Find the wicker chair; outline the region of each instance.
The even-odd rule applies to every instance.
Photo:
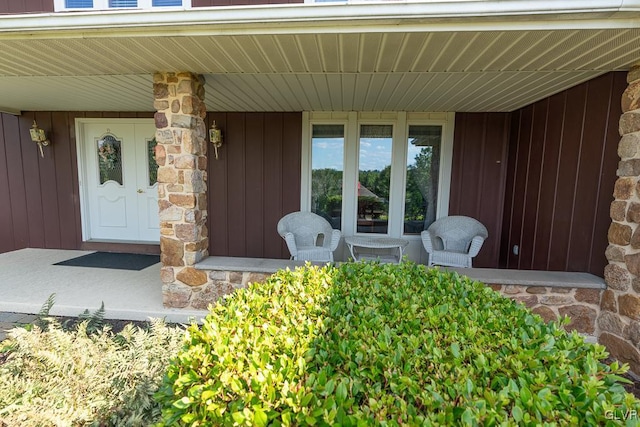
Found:
[[[277,225],[277,230],[280,235],[285,241],[289,251],[293,260],[323,261],[334,261],[333,253],[339,244],[341,236],[341,232],[332,228],[329,222],[320,216],[310,212],[294,212],[288,214],[281,218]]]
[[[459,267],[472,267],[472,258],[478,254],[485,240],[488,236],[488,232],[485,226],[474,218],[463,216],[449,216],[437,220],[421,233],[422,242],[429,255],[429,266],[437,265]]]

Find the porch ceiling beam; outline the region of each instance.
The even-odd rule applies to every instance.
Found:
[[[451,2],[450,1],[432,2],[354,3],[334,5],[287,4],[281,5],[197,8],[182,10],[138,10],[9,15],[0,17],[0,39],[25,38],[72,38],[158,36],[171,36],[253,34],[281,34],[370,32],[455,31],[589,29],[640,28],[640,0],[597,0],[586,3],[582,0],[558,1],[550,0],[525,2],[517,0]]]
[[[13,108],[8,107],[0,106],[0,113],[5,113],[18,116],[22,114],[21,110]]]

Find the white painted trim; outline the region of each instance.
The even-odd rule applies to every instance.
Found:
[[[7,37],[43,37],[58,38],[62,35],[79,38],[109,36],[188,36],[201,35],[323,33],[399,32],[450,31],[509,31],[542,30],[640,28],[640,0],[594,0],[587,2],[580,0],[543,0],[523,1],[519,0],[461,1],[418,1],[407,0],[394,2],[369,2],[346,4],[291,4],[200,8],[154,8],[150,10],[113,10],[36,14],[6,15],[1,17],[0,34],[6,33]],[[89,35],[83,30],[92,30]]]
[[[455,121],[455,112],[449,112],[444,123],[441,153],[440,165],[439,188],[437,206],[437,217],[441,218],[449,215],[449,208],[451,185],[452,164],[453,156],[454,135]]]
[[[77,160],[80,209],[81,217],[81,223],[82,241],[85,242],[91,240],[90,225],[90,217],[89,213],[87,188],[84,184],[87,180],[86,156],[85,141],[86,135],[85,130],[85,126],[89,124],[112,123],[148,123],[154,119],[149,118],[75,118],[75,131]],[[145,241],[143,243],[150,243]]]
[[[391,237],[398,238],[402,236],[404,226],[403,222],[404,213],[406,180],[407,136],[407,116],[406,112],[398,112],[394,126],[392,152],[392,160],[389,207],[389,217],[388,232]]]

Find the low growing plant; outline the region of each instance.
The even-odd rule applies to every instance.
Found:
[[[170,360],[182,345],[184,328],[170,327],[159,321],[153,321],[147,330],[128,323],[119,334],[113,334],[107,325],[99,330],[89,331],[89,319],[76,325],[70,330],[65,330],[57,321],[49,319],[45,330],[35,325],[31,328],[16,328],[10,331],[8,339],[0,343],[0,425],[17,426],[148,426],[159,420],[160,408],[153,398],[153,394],[157,391]]]
[[[558,323],[545,324],[540,317],[479,283],[451,274],[406,262],[400,265],[382,265],[374,263],[346,263],[336,267],[311,267],[278,272],[266,282],[238,292],[212,308],[201,328],[194,324],[187,330],[187,343],[171,365],[157,397],[163,404],[162,424],[198,426],[223,425],[334,425],[353,426],[376,425],[593,425],[625,422],[609,415],[639,413],[640,403],[619,384],[626,367],[602,362],[606,355],[604,347],[585,343],[578,334],[567,334]]]

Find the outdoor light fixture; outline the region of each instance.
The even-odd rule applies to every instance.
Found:
[[[39,128],[38,127],[35,119],[31,128],[30,129],[30,134],[32,141],[38,144],[41,156],[44,157],[43,148],[41,147],[50,145],[50,141],[47,138],[44,130]]]
[[[214,120],[209,131],[209,138],[214,148],[215,154],[215,158],[218,159],[218,150],[222,145],[223,141],[222,140],[222,133],[220,129],[216,125],[215,120]]]

